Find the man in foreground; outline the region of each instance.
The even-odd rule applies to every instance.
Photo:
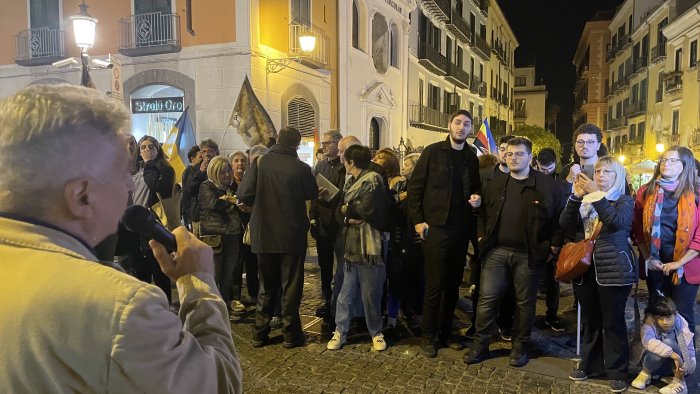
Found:
[[[181,227],[174,230],[179,252],[170,255],[158,242],[149,241],[162,270],[177,284],[181,305],[179,318],[170,312],[165,294],[157,287],[140,281],[107,264],[98,263],[93,247],[114,230],[126,206],[128,193],[133,189],[126,149],[130,115],[122,105],[92,89],[63,85],[59,86],[32,86],[0,102],[0,166],[7,172],[0,180],[0,307],[4,313],[0,325],[0,392],[145,392],[149,393],[242,392],[242,374],[228,323],[226,308],[217,290],[213,276],[213,255],[211,249]]]

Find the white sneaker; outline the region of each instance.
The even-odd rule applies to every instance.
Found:
[[[245,305],[238,300],[234,300],[232,301],[231,302],[231,307],[234,312],[242,312],[246,310],[246,309]]]
[[[372,337],[373,345],[373,349],[376,351],[382,351],[386,350],[387,347],[383,334],[380,333]]]
[[[643,390],[651,383],[652,378],[653,377],[642,370],[639,374],[630,385],[638,389]]]
[[[333,335],[333,336],[329,342],[328,341],[327,348],[329,350],[337,350],[341,348],[345,343],[346,341],[346,337],[338,331],[336,330]]]
[[[679,381],[675,379],[672,383],[660,389],[658,393],[665,394],[687,394],[688,390],[686,385],[684,381]]]

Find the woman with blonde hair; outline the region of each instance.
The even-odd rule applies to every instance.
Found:
[[[644,271],[649,292],[649,303],[653,303],[665,297],[669,297],[676,303],[679,314],[688,322],[691,332],[695,332],[694,306],[700,280],[700,261],[697,257],[700,249],[700,213],[698,209],[698,200],[696,164],[692,152],[686,147],[673,146],[663,152],[651,180],[638,191],[635,203],[634,215],[633,236],[645,264]]]
[[[209,163],[207,170],[207,180],[200,185],[199,196],[200,222],[200,237],[214,249],[215,271],[215,278],[223,299],[232,312],[241,312],[245,310],[245,306],[241,303],[242,271],[242,265],[240,257],[240,249],[242,234],[242,228],[239,209],[234,195],[237,189],[231,166],[227,159],[217,155]]]
[[[575,381],[585,380],[589,377],[606,375],[612,392],[621,392],[627,389],[626,381],[629,358],[629,349],[625,319],[625,305],[632,286],[637,280],[634,258],[628,239],[632,228],[632,214],[634,202],[631,196],[625,194],[626,170],[615,158],[607,156],[599,159],[594,166],[594,188],[587,176],[581,172],[574,181],[573,191],[560,218],[560,225],[565,228],[583,225],[582,231],[587,239],[599,230],[593,252],[593,265],[579,278],[572,281],[580,303],[583,330],[582,345],[582,359],[578,368],[570,373],[569,378]]]

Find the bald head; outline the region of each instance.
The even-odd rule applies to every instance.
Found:
[[[360,141],[357,137],[353,136],[346,136],[341,139],[338,143],[338,154],[343,162],[344,162],[344,158],[343,157],[346,149],[351,146],[356,145],[362,145]]]

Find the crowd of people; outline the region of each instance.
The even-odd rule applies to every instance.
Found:
[[[0,372],[0,381],[44,391],[54,383],[85,390],[107,387],[114,391],[202,391],[204,384],[221,391],[241,391],[241,372],[229,327],[254,303],[253,347],[269,346],[271,330],[281,328],[284,349],[305,345],[300,316],[308,233],[316,240],[321,283],[317,314],[332,335],[325,348],[336,351],[346,345],[353,321],[363,320],[375,351],[387,349],[385,334],[394,333],[402,318],[409,322],[420,315],[421,355],[432,359],[442,347],[461,350],[468,339],[474,340],[463,361],[473,365],[490,358],[490,344],[496,334],[512,344],[508,362],[515,367],[527,365],[538,291],[546,293],[546,326],[555,331],[565,330],[559,319],[559,284],[554,276],[562,245],[595,237],[591,268],[572,282],[581,315],[582,361],[569,377],[576,381],[605,376],[613,393],[627,390],[630,355],[624,312],[632,287],[645,278],[650,298],[639,339],[645,350],[633,386],[644,390],[657,375],[672,377],[661,393],[687,393],[685,377],[695,371],[694,306],[700,280],[700,222],[698,166],[689,148],[674,146],[662,152],[650,181],[635,191],[622,164],[607,154],[599,127],[585,123],[574,132],[575,160],[561,170],[554,150],[546,147],[535,153],[529,138],[509,135],[499,138],[497,153],[481,153],[466,140],[473,131],[472,114],[462,109],[450,115],[447,137],[403,158],[389,148],[373,152],[357,138],[334,131],[323,133],[314,169],[297,157],[302,135],[292,127],[281,129],[275,142],[222,156],[216,143],[207,138],[187,154],[190,164],[178,180],[158,141],[148,135],[137,141],[129,135],[128,113],[115,104],[81,88],[31,87],[0,103],[0,156],[10,175],[1,185],[14,193],[0,193],[0,253],[5,274],[0,281],[0,300],[16,299],[9,295],[21,282],[23,294],[41,293],[50,306],[38,309],[30,296],[9,308],[10,316],[0,324],[0,334],[14,345],[0,349],[0,360],[10,367]],[[116,223],[127,205],[153,206],[181,192],[181,227],[174,230],[177,252]],[[468,259],[471,273],[472,323],[465,337],[454,330],[453,319]],[[38,354],[25,351],[36,346],[23,332],[45,332],[21,315],[26,312],[39,313],[60,335],[40,337],[37,342],[60,350]],[[81,356],[70,348],[78,331],[91,349],[108,349],[106,355]],[[180,319],[173,314],[171,281],[177,285]],[[78,326],[89,318],[99,334],[88,335]],[[39,175],[27,172],[36,160],[49,167]],[[39,148],[19,155],[17,147],[28,142]],[[155,366],[168,364],[167,370],[155,372]],[[31,115],[45,123],[26,122]],[[18,185],[30,178],[32,187]]]

